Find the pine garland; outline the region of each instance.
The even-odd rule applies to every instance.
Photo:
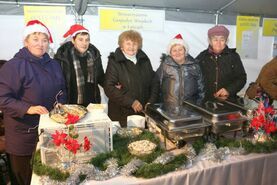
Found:
[[[151,154],[144,156],[140,157],[136,157],[148,163],[152,162],[155,159],[165,151],[159,146],[160,142],[158,138],[156,138],[154,134],[150,132],[146,131],[145,130],[142,134],[137,137],[133,138],[125,138],[121,137],[117,134],[116,133],[113,137],[114,145],[114,150],[111,152],[99,154],[95,157],[91,159],[90,163],[99,168],[102,170],[106,170],[106,166],[104,166],[104,162],[108,159],[112,157],[118,159],[118,162],[119,166],[124,166],[134,158],[129,152],[127,147],[129,143],[130,143],[134,141],[141,140],[145,139],[151,141],[157,145],[156,151]]]
[[[146,164],[144,165],[135,172],[134,176],[139,177],[147,178],[151,178],[155,177],[160,176],[169,172],[173,171],[178,168],[186,162],[186,157],[183,155],[179,155],[175,157],[174,160],[165,165],[158,163],[159,164],[155,163]]]
[[[118,166],[124,166],[129,162],[136,156],[132,156],[128,151],[127,147],[129,143],[138,140],[146,139],[151,141],[157,144],[157,148],[152,154],[138,158],[146,162],[146,164],[140,167],[133,175],[137,177],[150,178],[156,177],[167,173],[174,170],[184,164],[187,158],[183,155],[176,156],[174,160],[165,165],[152,163],[151,162],[163,153],[166,152],[159,146],[160,140],[151,133],[145,130],[141,135],[135,138],[123,138],[116,134],[113,136],[114,144],[114,150],[110,152],[99,154],[95,157],[91,159],[90,163],[102,170],[106,170],[106,166],[104,164],[106,160],[112,157],[118,159]],[[272,140],[261,143],[253,143],[249,140],[245,139],[241,139],[239,140],[234,138],[230,139],[225,138],[221,138],[215,141],[216,147],[224,147],[226,146],[232,148],[243,147],[247,153],[268,153],[273,152],[277,150],[277,134],[272,135]],[[37,151],[34,158],[34,164],[33,168],[35,173],[40,176],[47,175],[51,179],[59,181],[65,181],[69,176],[69,172],[63,172],[57,168],[53,168],[49,166],[42,164],[40,156],[40,151]],[[205,143],[204,139],[201,138],[193,142],[193,146],[197,154],[204,147]],[[84,179],[87,176],[83,174],[80,175],[80,179]]]
[[[269,153],[273,152],[277,150],[277,134],[275,134],[271,136],[272,140],[267,141],[263,143],[258,142],[254,143],[251,141],[247,139],[243,139],[239,140],[232,138],[233,139],[221,138],[220,139],[215,141],[215,143],[218,148],[220,147],[224,147],[226,146],[230,148],[234,148],[243,147],[247,153]]]
[[[51,167],[46,165],[42,164],[40,154],[40,150],[37,150],[34,157],[33,169],[36,174],[40,176],[46,175],[44,176],[50,176],[48,177],[54,180],[60,181],[64,181],[68,178],[70,174],[67,172],[62,172],[60,169]]]

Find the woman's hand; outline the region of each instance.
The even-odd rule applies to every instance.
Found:
[[[218,97],[225,100],[226,99],[229,97],[229,92],[224,88],[222,88],[213,95],[216,97]]]
[[[141,112],[143,108],[143,107],[139,101],[137,100],[135,100],[132,105],[133,110],[137,113],[137,112]]]
[[[32,106],[27,110],[27,114],[33,115],[36,114],[40,114],[38,115],[42,114],[46,114],[49,113],[47,109],[43,106]]]
[[[122,90],[122,85],[118,82],[115,86],[116,88],[120,90],[121,88]]]

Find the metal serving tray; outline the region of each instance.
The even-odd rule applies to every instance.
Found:
[[[203,120],[202,116],[198,113],[192,111],[185,107],[181,107],[183,108],[177,113],[168,112],[163,110],[161,104],[148,105],[145,114],[154,119],[161,126],[165,129],[169,131],[177,131],[185,129],[191,129],[200,128],[206,126],[206,124],[203,124]]]
[[[210,127],[210,124],[204,121],[201,115],[197,113],[192,111],[188,108],[184,106],[181,109],[178,113],[174,113],[163,110],[161,104],[153,104],[155,105],[150,105],[146,108],[145,115],[147,124],[150,131],[162,134],[166,138],[170,140],[175,146],[179,148],[183,146],[186,142],[186,141],[194,139],[194,138],[203,136],[208,130],[208,127]],[[166,143],[166,140],[163,141]]]
[[[255,110],[258,106],[258,102],[254,100],[247,98],[243,98],[239,97],[241,98],[226,100],[224,101],[225,103],[233,106],[238,108],[242,113],[243,115],[248,116],[252,115],[253,114],[253,110]]]
[[[211,123],[212,125],[212,132],[217,134],[226,132],[240,130],[244,121],[247,120],[245,116],[242,115],[242,113],[241,109],[233,105],[227,103],[223,101],[221,101],[214,99],[215,100],[211,100],[198,104],[193,103],[188,101],[184,101],[184,103],[199,113],[204,117],[205,122]]]

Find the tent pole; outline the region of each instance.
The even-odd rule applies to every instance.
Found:
[[[236,2],[238,0],[232,0],[232,1],[223,6],[216,11],[219,12],[223,12],[224,8],[225,9]]]
[[[223,10],[225,9],[236,2],[238,0],[232,0],[232,1],[223,6],[216,11],[215,17],[216,21],[215,19],[215,24],[218,25],[219,21],[219,16],[223,14]]]
[[[219,20],[218,22],[219,18],[219,13],[218,11],[215,15],[215,25],[219,25],[218,24]]]

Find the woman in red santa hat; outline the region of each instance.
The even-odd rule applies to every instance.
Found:
[[[10,60],[4,64],[0,71],[0,108],[3,112],[4,117],[6,149],[9,161],[11,173],[11,184],[29,185],[31,180],[32,170],[31,161],[32,155],[35,150],[38,137],[38,127],[40,115],[48,113],[53,107],[56,100],[55,97],[61,91],[65,92],[60,96],[59,103],[65,103],[66,95],[65,83],[61,68],[58,62],[50,58],[47,52],[50,43],[52,43],[52,38],[48,29],[44,24],[37,20],[33,20],[28,22],[24,30],[24,47]]]
[[[64,34],[64,38],[70,38],[71,40],[65,43],[58,49],[56,55],[53,57],[60,62],[65,78],[67,87],[68,97],[67,103],[72,104],[77,104],[86,106],[90,103],[100,103],[101,101],[100,91],[98,85],[103,86],[104,78],[104,71],[102,65],[101,55],[99,51],[95,46],[90,43],[90,35],[88,30],[84,26],[77,24],[71,26],[69,30]]]
[[[161,63],[156,73],[156,77],[159,79],[161,91],[162,100],[164,109],[172,113],[180,113],[183,101],[188,100],[196,102],[200,102],[204,98],[203,83],[201,71],[199,65],[195,61],[193,57],[189,55],[189,50],[188,46],[185,42],[180,34],[177,34],[169,43],[167,49],[167,55],[163,54],[161,58]]]
[[[229,31],[225,26],[221,25],[216,25],[208,30],[208,40],[209,44],[208,48],[200,53],[197,57],[200,63],[200,65],[203,75],[204,80],[205,92],[206,99],[213,99],[214,97],[224,99],[230,98],[233,99],[237,97],[237,93],[243,88],[246,82],[246,74],[241,60],[239,55],[236,51],[236,49],[231,49],[227,46]]]

